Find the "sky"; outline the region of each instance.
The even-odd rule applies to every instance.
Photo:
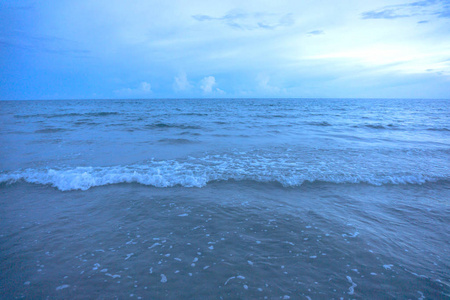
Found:
[[[350,0],[202,1],[104,0],[74,0],[22,1],[0,0],[0,100],[30,99],[221,98],[450,98],[450,0],[380,0],[372,1]]]

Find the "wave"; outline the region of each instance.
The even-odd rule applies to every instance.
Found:
[[[450,129],[444,127],[442,128],[429,128],[426,130],[432,131],[436,131],[449,132],[450,130]]]
[[[257,115],[254,117],[267,119],[278,118],[295,118],[295,116],[288,115],[284,114],[274,114],[272,115],[269,114],[265,115]]]
[[[104,116],[119,115],[119,113],[117,112],[100,112],[96,113],[87,113],[83,115],[92,116]]]
[[[365,128],[376,129],[389,130],[387,129],[394,130],[398,130],[399,128],[398,126],[390,123],[391,124],[382,125],[384,124],[370,124],[354,125],[351,127],[356,128]]]
[[[15,115],[14,117],[19,119],[24,118],[51,118],[72,117],[79,117],[83,116],[98,117],[115,115],[119,115],[119,113],[117,112],[91,112],[87,113],[74,113],[44,114],[40,114],[20,115]]]
[[[171,144],[175,145],[180,144],[192,144],[197,143],[199,142],[187,139],[177,138],[179,139],[168,138],[164,138],[157,141],[159,142],[167,144]]]
[[[363,126],[366,126],[364,127],[375,129],[386,129],[386,127],[380,124],[367,124]]]
[[[182,124],[170,123],[152,123],[154,124],[149,124],[145,125],[145,128],[150,129],[166,129],[170,128],[187,129],[201,129],[201,127],[199,126]]]
[[[321,121],[323,122],[309,122],[308,125],[317,126],[326,126],[324,127],[332,126],[331,124],[325,121]]]
[[[204,113],[182,113],[178,115],[189,116],[208,116],[208,114]]]
[[[80,121],[79,121],[72,123],[76,126],[84,126],[82,125],[95,126],[102,124],[100,123],[90,121],[82,120]]]
[[[55,168],[37,169],[27,169],[0,173],[0,183],[8,183],[23,182],[53,186],[62,191],[79,190],[87,190],[92,187],[124,183],[135,183],[162,188],[178,186],[189,187],[203,187],[209,183],[217,181],[226,181],[230,180],[239,181],[276,182],[285,187],[293,187],[300,186],[306,182],[325,182],[339,184],[355,184],[364,183],[373,185],[398,184],[421,184],[450,179],[447,177],[434,175],[406,173],[347,172],[316,169],[307,170],[300,168],[294,168],[289,164],[277,168],[276,162],[261,161],[239,162],[232,163],[226,160],[209,163],[205,161],[190,161],[180,162],[173,160],[167,161],[151,161],[147,164],[137,165],[102,167],[79,167],[60,169]]]
[[[69,131],[69,129],[61,128],[46,128],[44,129],[36,130],[35,133],[53,133]]]

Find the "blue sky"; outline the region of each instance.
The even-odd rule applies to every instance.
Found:
[[[358,0],[286,1],[184,1],[104,0],[14,1],[0,0],[0,99],[148,98],[275,97],[450,98],[450,0],[404,1],[362,1]]]

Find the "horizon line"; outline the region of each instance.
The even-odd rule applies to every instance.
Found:
[[[313,99],[322,100],[354,100],[358,99],[363,100],[450,100],[450,98],[414,98],[392,97],[334,97],[336,98],[328,97],[181,97],[177,98],[173,97],[156,97],[154,98],[70,98],[48,99],[0,99],[0,101],[95,101],[116,100],[127,101],[132,100],[136,101],[159,100],[297,100],[302,99],[309,100]]]

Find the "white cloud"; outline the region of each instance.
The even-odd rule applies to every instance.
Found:
[[[192,88],[192,86],[187,78],[187,76],[185,72],[181,73],[177,76],[174,78],[174,82],[173,86],[175,91],[186,91]]]
[[[202,89],[204,93],[211,93],[213,89],[214,85],[216,85],[216,82],[214,77],[212,76],[207,76],[209,77],[204,77],[200,82],[200,88]]]
[[[200,88],[203,92],[205,94],[213,94],[217,96],[226,94],[226,92],[219,88],[215,87],[217,84],[214,76],[207,76],[200,80]]]
[[[147,82],[141,82],[137,88],[125,88],[113,91],[118,95],[121,96],[131,97],[138,96],[144,96],[148,95],[152,93],[151,84]]]
[[[223,23],[235,29],[246,30],[252,30],[259,29],[272,30],[276,29],[280,27],[286,27],[294,25],[294,20],[291,13],[283,14],[272,13],[262,12],[257,12],[249,13],[244,10],[234,9],[219,17],[210,16],[201,14],[192,16],[194,19],[200,22],[208,21],[211,22],[218,22]]]
[[[269,82],[270,81],[270,77],[266,74],[261,73],[257,75],[256,79],[259,89],[263,92],[267,94],[277,94],[281,92],[285,92],[285,90],[284,89],[280,89],[279,87],[271,85]]]
[[[141,82],[139,87],[138,90],[139,91],[141,91],[147,93],[151,92],[151,87],[150,83],[145,82]]]
[[[220,94],[226,94],[226,92],[218,88],[216,88],[216,91]]]

